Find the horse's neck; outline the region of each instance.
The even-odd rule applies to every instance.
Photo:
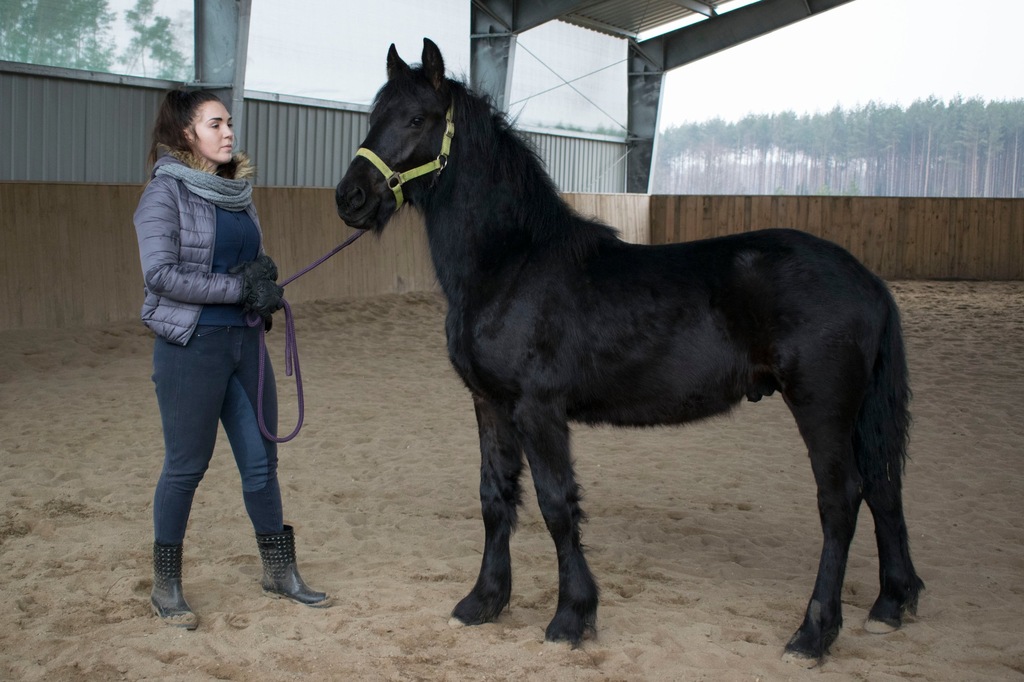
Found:
[[[460,300],[504,263],[526,249],[531,240],[530,225],[520,224],[521,212],[513,209],[514,202],[523,200],[507,196],[508,188],[499,179],[486,176],[494,170],[487,155],[481,150],[462,150],[460,157],[451,160],[433,196],[423,208],[431,254],[439,282],[450,302]],[[503,193],[499,197],[488,193],[496,191]]]
[[[526,258],[537,249],[547,248],[554,243],[564,244],[574,240],[577,218],[559,196],[540,165],[513,132],[497,127],[483,136],[460,138],[456,128],[457,147],[431,195],[422,206],[432,255],[439,282],[451,304],[481,290],[481,285]]]
[[[427,215],[425,220],[430,253],[439,284],[450,304],[456,305],[465,300],[467,290],[478,271],[478,266],[466,240],[458,240],[458,228],[455,216],[449,215],[447,211],[440,211],[432,215]]]

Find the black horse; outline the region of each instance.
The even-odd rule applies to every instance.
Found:
[[[905,612],[915,612],[922,584],[911,562],[901,494],[909,421],[907,368],[897,307],[884,283],[842,248],[799,231],[771,230],[661,247],[621,242],[611,228],[579,216],[562,201],[539,159],[488,101],[447,76],[437,45],[425,39],[421,65],[411,69],[392,46],[387,57],[387,81],[375,98],[368,135],[335,192],[339,215],[352,227],[381,231],[403,201],[422,211],[438,280],[448,303],[446,330],[450,360],[474,398],[482,459],[480,493],[486,540],[477,584],[452,612],[462,624],[494,621],[509,602],[511,589],[510,537],[516,527],[524,453],[531,469],[540,508],[558,554],[559,586],[557,610],[545,638],[575,645],[595,629],[598,589],[581,548],[580,525],[584,518],[570,450],[569,422],[631,426],[679,424],[723,413],[746,397],[752,401],[779,391],[795,418],[810,455],[824,537],[817,578],[803,622],[785,648],[792,655],[817,661],[828,649],[841,628],[841,587],[861,500],[866,501],[875,520],[881,589],[865,627],[876,632],[899,628]]]

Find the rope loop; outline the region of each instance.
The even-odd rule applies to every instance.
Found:
[[[297,423],[289,435],[281,437],[271,433],[266,425],[263,410],[266,359],[268,354],[266,343],[266,333],[264,320],[258,315],[250,314],[246,322],[251,328],[260,325],[260,346],[258,376],[257,413],[259,429],[264,438],[276,443],[288,442],[296,437],[301,429],[304,419],[304,397],[293,314],[289,302],[282,298],[285,321],[285,376],[295,376],[298,407]],[[283,281],[280,285],[283,287],[322,264],[362,236],[367,231],[359,229],[334,249],[311,264]]]

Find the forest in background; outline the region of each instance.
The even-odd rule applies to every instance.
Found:
[[[108,0],[0,0],[0,60],[175,80],[189,80],[193,79],[192,48],[180,41],[185,28],[168,17],[157,14],[154,0],[136,0],[132,8],[123,12],[123,19],[130,34],[127,44],[119,44],[113,34],[118,13],[110,11]]]
[[[930,98],[916,101],[907,107],[872,103],[850,111],[837,107],[826,113],[801,115],[791,112],[748,116],[732,124],[720,119],[671,127],[659,135],[651,192],[658,194],[768,194],[951,197],[1024,197],[1024,100],[986,102],[977,98],[957,98],[948,102]]]

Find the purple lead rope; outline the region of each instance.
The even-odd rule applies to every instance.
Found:
[[[249,326],[261,325],[260,334],[260,356],[259,360],[257,414],[260,431],[265,438],[277,443],[287,442],[295,438],[302,426],[304,418],[304,401],[293,315],[289,303],[282,298],[282,302],[285,315],[285,372],[287,376],[295,375],[298,406],[298,416],[295,428],[288,436],[280,437],[270,433],[266,426],[263,411],[263,402],[265,375],[265,361],[267,354],[264,323],[263,319],[255,315],[250,315],[248,321]],[[365,233],[365,230],[358,230],[327,254],[282,282],[283,287],[317,267],[349,245]]]

